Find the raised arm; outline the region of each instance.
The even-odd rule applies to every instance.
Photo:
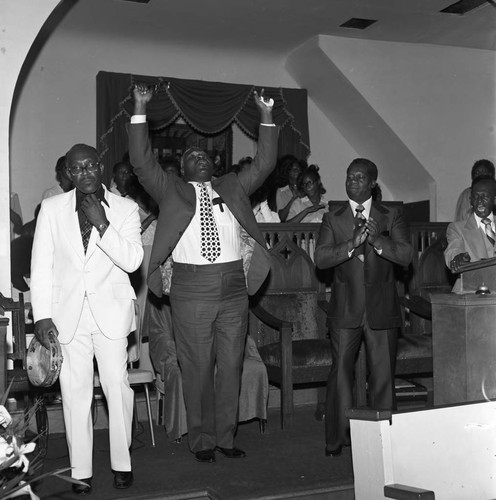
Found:
[[[134,102],[134,114],[128,128],[130,161],[140,182],[153,199],[159,204],[164,196],[169,183],[168,175],[164,173],[154,155],[150,144],[148,127],[146,120],[147,105],[153,97],[153,91],[144,84],[137,84],[133,90]]]
[[[272,117],[273,99],[264,97],[262,88],[260,95],[254,90],[254,101],[260,113],[260,119],[259,136],[257,146],[257,152],[250,167],[243,170],[238,174],[238,178],[247,194],[250,195],[260,187],[276,165],[277,153],[277,149],[278,129],[273,123]]]

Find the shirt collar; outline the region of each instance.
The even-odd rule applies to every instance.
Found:
[[[368,218],[370,213],[372,202],[372,197],[370,197],[370,198],[362,203],[361,204],[365,208],[364,209],[363,214],[366,218]],[[349,203],[352,210],[353,215],[355,215],[356,207],[360,204],[358,203],[353,200],[349,199]]]
[[[482,222],[482,218],[478,216],[474,211],[473,214],[476,220],[478,227],[484,229],[485,227],[484,223]],[[485,218],[487,218],[491,221],[491,225],[494,226],[494,217],[493,213],[491,213]]]
[[[87,195],[76,188],[76,209],[75,207],[76,213],[80,208],[83,201]],[[99,201],[105,203],[109,208],[109,205],[105,197],[105,191],[103,185],[101,185],[99,189],[94,193],[97,197]]]

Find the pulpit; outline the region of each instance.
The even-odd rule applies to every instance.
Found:
[[[467,264],[463,267],[461,277],[462,293],[439,294],[431,296],[432,310],[432,326],[434,393],[434,406],[483,400],[487,397],[492,399],[496,397],[496,326],[496,257]],[[481,290],[488,293],[476,293]]]

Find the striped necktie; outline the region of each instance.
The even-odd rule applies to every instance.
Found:
[[[496,235],[492,228],[490,219],[488,218],[483,218],[482,221],[485,227],[485,232],[487,239],[488,239],[492,246],[494,246],[496,241]]]
[[[82,222],[81,220],[80,223],[80,228],[85,254],[86,254],[87,249],[92,229],[92,225],[84,215]]]
[[[354,221],[354,228],[361,227],[363,226],[366,220],[363,214],[364,208],[362,205],[358,205],[355,209],[356,213]],[[364,244],[363,244],[356,248],[354,254],[360,261],[364,262]]]

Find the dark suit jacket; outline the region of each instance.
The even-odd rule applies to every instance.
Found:
[[[334,272],[328,318],[331,326],[335,328],[355,328],[360,326],[365,310],[369,326],[374,329],[387,329],[401,326],[402,320],[394,273],[394,264],[405,266],[411,261],[413,254],[408,227],[399,208],[387,208],[373,201],[370,216],[378,223],[380,232],[379,241],[383,251],[379,256],[372,246],[365,241],[364,258],[363,264],[355,255],[348,257],[347,242],[353,236],[354,218],[350,205],[339,206],[324,215],[315,252],[315,263],[320,268],[334,268]]]
[[[156,296],[162,296],[162,282],[160,266],[169,257],[194,215],[196,204],[196,196],[194,186],[171,174],[165,174],[152,153],[148,132],[148,125],[144,124],[132,124],[128,126],[130,159],[141,184],[159,205],[160,212],[157,224],[156,234],[151,254],[148,275],[148,286]],[[260,126],[257,153],[249,169],[245,169],[238,175],[231,173],[212,180],[212,186],[240,224],[256,242],[247,277],[249,294],[255,293],[264,281],[270,268],[270,262],[263,236],[259,229],[250,204],[249,195],[259,188],[276,164],[278,128],[274,127]]]

